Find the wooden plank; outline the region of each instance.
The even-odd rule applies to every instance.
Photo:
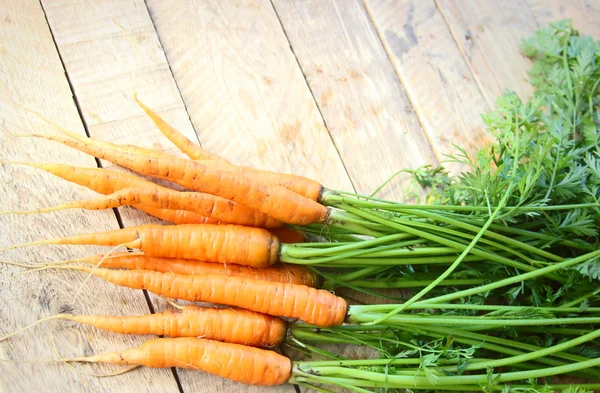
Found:
[[[0,152],[1,159],[37,162],[60,162],[85,166],[95,166],[94,159],[52,142],[9,137],[5,135],[36,131],[47,132],[49,127],[21,107],[34,108],[57,123],[83,134],[84,130],[42,9],[38,0],[20,1],[7,1],[0,10],[0,122],[2,126]],[[75,303],[72,298],[86,275],[65,271],[46,271],[4,282],[0,288],[0,334],[4,335],[44,317],[61,312],[125,315],[148,313],[148,307],[142,294],[118,287],[93,278],[86,283]],[[3,364],[0,391],[7,391],[150,392],[178,392],[177,386],[170,370],[139,369],[113,378],[99,378],[74,372],[61,363]],[[52,322],[0,343],[0,359],[30,360],[89,355],[139,345],[145,338],[132,336],[119,336],[72,323]],[[118,227],[112,211],[92,212],[67,211],[55,213],[25,216],[0,215],[0,248],[27,241],[81,233],[114,229]],[[0,191],[3,208],[20,210],[51,206],[66,200],[89,198],[92,194],[38,170],[4,164],[0,169],[0,176],[3,186]],[[32,262],[57,260],[93,254],[101,250],[97,247],[38,246],[2,252],[1,259]],[[23,270],[0,264],[0,279],[5,279]],[[118,368],[77,365],[83,371],[106,373]]]
[[[256,1],[228,2],[208,1],[199,2],[147,1],[148,7],[194,126],[204,147],[235,162],[263,169],[294,173],[311,177],[334,189],[352,190],[352,186],[312,97],[271,4],[266,0]]]
[[[363,0],[365,7],[370,16],[402,82],[438,159],[442,160],[446,154],[455,154],[454,144],[465,147],[471,153],[487,143],[488,139],[480,114],[487,111],[487,106],[464,59],[433,0],[421,1],[404,1]],[[454,164],[447,164],[452,173],[456,173],[465,168]]]
[[[536,0],[526,0],[540,27],[544,26],[551,22],[566,19],[572,19],[575,27],[583,35],[592,35],[596,40],[600,39],[600,3],[596,0],[568,0],[558,1]]]
[[[531,85],[527,81],[527,72],[531,65],[531,61],[521,54],[520,47],[522,39],[531,36],[537,27],[536,22],[525,0],[511,0],[495,2],[476,0],[435,0],[479,87],[487,102],[489,107],[495,107],[495,100],[509,88],[523,98],[529,97],[532,93]]]
[[[274,5],[290,43],[356,189],[360,193],[370,193],[396,172],[406,168],[414,168],[427,164],[437,165],[437,160],[421,127],[403,88],[360,0],[323,2],[311,0],[275,0]],[[409,176],[397,178],[378,195],[382,197],[402,200]]]

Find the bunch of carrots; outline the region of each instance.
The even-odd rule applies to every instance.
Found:
[[[440,390],[540,390],[537,379],[564,373],[593,381],[580,387],[598,389],[600,358],[572,353],[575,348],[598,345],[600,314],[593,282],[575,286],[565,271],[600,258],[600,251],[590,243],[565,239],[549,240],[549,235],[528,225],[514,229],[500,223],[520,208],[506,205],[517,185],[503,186],[496,204],[483,207],[408,205],[330,190],[308,178],[238,166],[193,144],[133,95],[136,102],[161,130],[189,159],[131,145],[120,145],[82,137],[58,126],[56,135],[35,133],[28,136],[54,141],[129,169],[138,174],[167,181],[166,187],[125,172],[65,165],[5,162],[37,168],[102,194],[99,198],[30,211],[2,213],[34,214],[73,208],[96,210],[128,205],[175,225],[146,225],[20,244],[7,248],[51,244],[127,247],[133,252],[110,253],[43,265],[24,264],[27,272],[60,269],[78,270],[124,287],[146,290],[169,298],[211,303],[226,307],[186,306],[180,310],[133,317],[59,314],[39,320],[67,319],[117,333],[169,336],[147,341],[139,347],[113,353],[64,359],[59,361],[104,362],[130,366],[194,368],[247,384],[264,385],[299,383],[323,391],[321,384],[337,385],[360,393],[385,388]],[[345,287],[382,295],[377,289],[422,288],[402,304],[351,305],[330,290]],[[322,343],[368,345],[383,358],[347,360],[316,345]],[[294,362],[272,349],[281,343],[327,360]],[[544,334],[562,334],[564,339],[545,348],[530,340]],[[570,290],[574,299],[560,303],[558,298]],[[521,303],[506,305],[507,292]],[[515,381],[529,381],[529,385],[509,385]],[[32,325],[0,338],[7,339]],[[566,390],[567,386],[553,385],[554,389]],[[523,340],[506,336],[522,334]],[[557,297],[548,294],[557,287]],[[556,241],[557,249],[546,246]],[[477,271],[487,268],[485,277]]]

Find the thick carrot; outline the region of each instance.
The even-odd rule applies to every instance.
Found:
[[[271,228],[282,226],[281,222],[238,203],[210,194],[195,192],[183,192],[164,187],[129,174],[96,168],[88,168],[57,164],[35,164],[19,163],[45,170],[59,177],[86,187],[100,193],[107,194],[107,196],[87,201],[77,201],[45,209],[39,209],[28,213],[53,211],[72,208],[93,209],[97,210],[129,205],[142,205],[157,209],[187,210],[221,222],[235,224]]]
[[[142,250],[145,255],[172,258],[194,259],[204,261],[237,264],[256,267],[264,267],[269,266],[277,262],[279,258],[280,243],[277,238],[265,229],[233,225],[194,224],[170,226],[148,224],[105,232],[80,235],[32,242],[9,248],[46,244],[100,245],[107,246],[123,246]]]
[[[212,263],[186,259],[179,259],[155,257],[150,257],[143,255],[132,255],[132,253],[126,252],[111,254],[109,258],[100,255],[78,260],[79,261],[95,265],[102,259],[102,267],[111,268],[125,268],[131,270],[137,269],[188,275],[197,274],[217,274],[229,276],[243,277],[255,280],[271,281],[318,287],[320,283],[320,277],[305,267],[300,265],[276,264],[269,267],[259,268],[230,264]]]
[[[316,200],[320,197],[323,187],[320,183],[305,177],[291,174],[287,174],[258,170],[253,168],[238,166],[219,156],[204,149],[192,142],[153,111],[138,99],[137,94],[134,93],[133,97],[135,101],[145,112],[152,120],[162,133],[176,146],[189,157],[194,160],[202,160],[202,164],[209,165],[217,165],[222,169],[242,174],[247,174],[256,176],[259,181],[269,185],[281,186],[297,193],[311,199]]]
[[[264,346],[271,347],[277,345],[283,341],[287,330],[286,323],[281,319],[276,317],[241,309],[185,306],[180,313],[168,310],[163,312],[138,316],[114,316],[59,314],[44,318],[12,334],[2,337],[0,341],[42,322],[58,319],[64,319],[92,326],[115,333],[126,334],[145,334],[163,335],[174,337],[200,337],[220,341],[253,346]]]
[[[283,187],[275,186],[266,186],[250,175],[239,174],[200,164],[199,162],[178,158],[173,156],[169,158],[130,154],[100,146],[96,141],[90,138],[80,138],[76,140],[60,137],[42,135],[41,137],[57,141],[99,158],[105,159],[143,174],[169,180],[187,188],[223,197],[239,203],[286,223],[304,225],[315,222],[324,222],[327,218],[329,212],[328,208],[311,199],[302,196]]]
[[[179,210],[163,209],[140,205],[134,205],[134,207],[149,214],[162,220],[176,224],[219,224],[220,221],[192,212],[183,210]]]
[[[254,280],[247,278],[208,274],[204,275],[184,275],[141,270],[118,270],[77,266],[54,266],[53,268],[81,270],[92,274],[118,285],[136,289],[144,289],[163,296],[191,301],[208,302],[241,308],[270,315],[298,319],[320,327],[328,327],[341,325],[346,317],[347,305],[344,299],[335,295],[328,291],[295,284]]]
[[[177,367],[200,370],[235,381],[252,385],[277,385],[286,383],[291,378],[292,368],[292,363],[287,357],[280,355],[273,351],[229,343],[197,338],[185,337],[181,338],[162,338],[149,340],[137,347],[117,352],[63,360],[68,361],[73,361],[116,364],[121,365],[142,365],[147,367],[158,368]]]

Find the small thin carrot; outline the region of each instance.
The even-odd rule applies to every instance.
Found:
[[[280,186],[266,186],[251,175],[239,174],[200,164],[199,162],[179,158],[172,156],[168,158],[124,153],[117,150],[101,146],[94,139],[80,137],[73,139],[52,136],[32,135],[54,140],[99,158],[105,159],[143,174],[172,181],[186,188],[219,196],[234,201],[289,224],[304,225],[315,222],[323,222],[328,218],[329,209],[315,201]]]
[[[161,117],[159,115],[138,99],[137,93],[134,90],[133,94],[133,98],[136,103],[150,118],[164,135],[187,156],[195,160],[214,160],[218,162],[230,163],[228,161],[215,154],[209,152],[203,149],[198,145],[192,142],[177,130],[169,124]]]
[[[177,157],[159,150],[143,148],[136,145],[124,144],[115,144],[100,140],[94,140],[97,146],[116,150],[123,153],[130,154],[138,154],[156,157],[164,157],[162,158]],[[70,137],[72,139],[81,141],[88,138],[80,135],[67,129],[52,121],[40,113],[29,108],[22,108],[33,114],[59,131],[66,136]],[[47,135],[35,133],[24,135],[16,135],[19,136],[33,136],[57,141],[65,139],[64,137]]]
[[[226,223],[268,228],[276,228],[284,224],[266,215],[234,202],[214,195],[197,192],[182,192],[162,187],[150,182],[145,188],[137,187],[125,188],[104,196],[89,200],[66,203],[52,207],[26,211],[20,211],[0,212],[0,214],[31,214],[77,208],[89,210],[100,210],[128,205],[139,205],[165,209],[190,211]]]
[[[328,291],[295,284],[254,280],[246,278],[213,274],[199,275],[185,275],[142,270],[118,270],[80,266],[50,266],[47,268],[79,270],[91,274],[118,285],[135,289],[143,289],[167,297],[198,302],[207,302],[241,308],[274,316],[299,319],[307,323],[321,327],[340,326],[346,317],[347,307],[345,300]]]
[[[200,160],[205,165],[217,165],[222,169],[242,174],[246,174],[256,176],[259,181],[268,185],[281,186],[313,200],[318,200],[323,190],[323,186],[318,182],[303,176],[265,171],[236,165],[221,157],[202,148],[198,145],[193,143],[176,129],[169,124],[155,112],[138,99],[136,92],[133,97],[138,106],[148,115],[163,134],[176,146],[185,154],[193,160]]]
[[[49,244],[56,244],[122,246],[142,250],[145,255],[172,258],[192,259],[211,262],[230,263],[256,267],[263,267],[270,266],[278,261],[279,257],[280,244],[277,238],[265,229],[235,225],[227,225],[195,224],[169,226],[149,224],[104,232],[80,235],[32,242],[5,248],[10,249],[26,246]]]
[[[137,347],[116,352],[76,358],[60,359],[56,361],[106,363],[121,365],[140,365],[153,368],[159,368],[178,367],[203,371],[245,384],[267,386],[284,384],[290,379],[292,372],[292,363],[287,357],[280,355],[273,351],[236,344],[198,338],[183,337],[179,338],[161,338],[149,340]]]
[[[186,306],[179,312],[167,310],[159,313],[136,316],[114,316],[59,314],[41,319],[30,325],[15,332],[0,338],[1,341],[43,322],[58,319],[64,319],[92,326],[101,329],[120,334],[161,335],[172,337],[197,337],[252,346],[263,346],[272,347],[282,342],[286,333],[286,323],[279,318],[241,309]]]
[[[6,161],[2,163],[9,164],[22,165],[42,170],[68,181],[85,187],[98,193],[106,195],[125,188],[134,187],[143,187],[149,184],[155,184],[136,176],[128,173],[111,170],[92,167],[82,167],[64,164]]]
[[[320,277],[303,266],[278,263],[269,267],[257,268],[232,264],[212,263],[186,259],[179,259],[155,257],[151,257],[144,255],[137,255],[127,252],[111,254],[108,259],[103,255],[99,255],[65,262],[82,262],[94,265],[103,260],[101,266],[107,268],[125,268],[131,270],[148,270],[166,273],[168,272],[187,275],[198,274],[217,274],[229,276],[243,277],[256,280],[279,282],[318,287],[320,283]]]

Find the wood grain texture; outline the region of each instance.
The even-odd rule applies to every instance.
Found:
[[[205,1],[199,2],[147,1],[148,7],[194,126],[204,147],[234,162],[263,169],[294,173],[314,178],[330,188],[351,190],[352,186],[295,59],[271,3],[267,0],[232,2]]]
[[[33,108],[59,124],[83,135],[83,127],[39,1],[7,1],[0,9],[0,121],[1,126],[0,155],[2,159],[38,162],[60,162],[85,166],[95,166],[94,159],[54,143],[23,138],[11,138],[6,135],[45,129],[45,125],[22,107]],[[61,312],[134,315],[148,312],[148,307],[142,293],[119,288],[99,280],[91,279],[84,286],[76,302],[72,298],[86,275],[65,271],[46,271],[24,276],[3,283],[0,287],[0,334],[4,335],[44,317]],[[74,372],[61,363],[3,363],[0,378],[0,392],[73,392],[121,392],[123,386],[130,386],[141,392],[178,392],[171,370],[138,370],[112,378],[99,378]],[[127,348],[144,342],[142,337],[126,336],[121,337],[71,323],[53,322],[0,343],[0,358],[20,360],[53,359],[62,356],[80,356]],[[118,226],[112,211],[92,212],[69,211],[49,214],[25,216],[0,215],[0,247],[35,240],[72,234],[114,229]],[[65,182],[38,170],[10,165],[1,165],[0,170],[2,208],[21,210],[54,205],[64,200],[89,197],[92,192],[72,188]],[[40,246],[1,252],[0,259],[36,262],[72,258],[101,252],[98,247]],[[78,365],[82,371],[104,373],[115,371],[115,367]],[[0,264],[0,279],[6,279],[23,270]]]
[[[351,178],[358,192],[369,194],[396,172],[406,168],[414,168],[427,164],[436,164],[437,160],[423,132],[405,92],[360,0],[323,2],[310,0],[275,0],[274,5],[290,43]],[[410,175],[395,178],[378,196],[401,201]]]
[[[489,140],[479,115],[488,109],[484,98],[480,92],[464,59],[433,0],[421,1],[400,0],[396,1],[372,0],[362,0],[390,57],[438,159],[443,160],[447,154],[455,154],[454,144],[465,147],[471,153],[485,144]],[[454,174],[466,168],[448,163],[448,167]]]
[[[537,0],[526,0],[540,27],[541,27],[551,22],[566,19],[572,19],[575,26],[582,35],[592,35],[596,40],[600,39],[600,2],[596,0],[563,0],[559,1]]]
[[[531,61],[521,54],[520,45],[522,39],[530,37],[537,28],[536,22],[525,0],[512,0],[496,2],[481,0],[435,0],[476,81],[490,108],[494,108],[496,99],[508,89],[515,92],[524,99],[532,95],[532,88],[527,82],[527,71],[531,65]]]

